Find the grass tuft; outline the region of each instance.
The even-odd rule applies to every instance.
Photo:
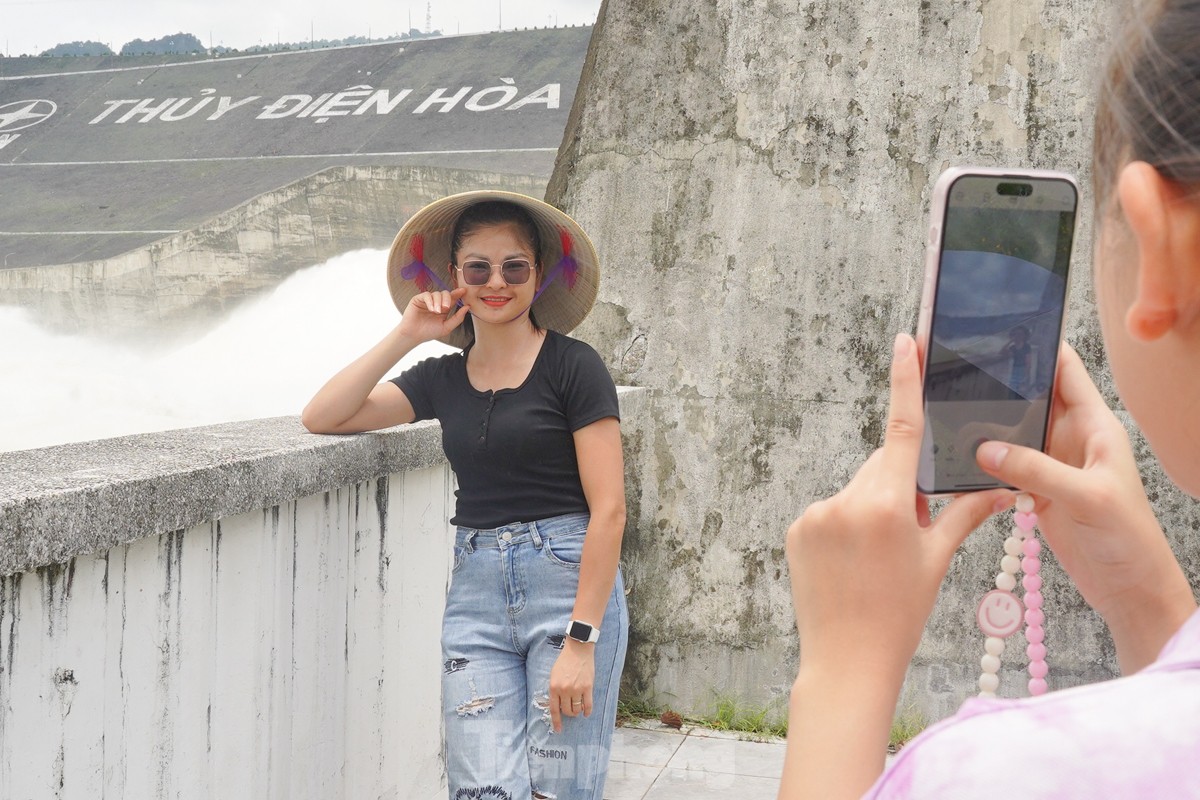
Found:
[[[718,730],[785,738],[787,730],[787,720],[775,720],[770,706],[744,705],[735,697],[728,695],[718,695],[715,702],[715,714],[702,718],[699,724]]]
[[[897,751],[919,734],[928,726],[928,722],[924,716],[912,706],[908,706],[898,711],[893,721],[889,737],[888,751],[893,753]]]
[[[787,725],[786,720],[776,719],[770,706],[745,705],[733,696],[722,694],[716,697],[712,713],[700,716],[681,715],[684,724],[717,730],[761,736],[786,737]],[[626,725],[642,720],[658,720],[671,708],[648,697],[620,698],[618,702],[617,725]]]
[[[618,698],[616,725],[620,726],[627,725],[645,719],[658,719],[667,708],[657,704],[649,699],[641,697],[628,698],[624,697]]]
[[[772,707],[743,704],[733,695],[717,694],[712,713],[704,716],[681,716],[684,724],[754,736],[786,738],[788,726],[786,717],[774,715]],[[908,705],[898,711],[890,728],[888,750],[894,754],[928,726],[928,719],[913,706]],[[617,726],[628,725],[644,720],[660,720],[664,713],[671,710],[670,706],[646,697],[623,697],[618,700]]]

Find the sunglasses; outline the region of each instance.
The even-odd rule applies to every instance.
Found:
[[[470,260],[457,267],[466,285],[479,286],[487,284],[491,278],[493,265],[489,262],[484,260]],[[532,271],[532,264],[526,259],[509,259],[498,265],[504,282],[509,285],[520,285],[528,282]]]

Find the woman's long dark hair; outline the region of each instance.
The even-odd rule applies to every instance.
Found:
[[[532,217],[523,207],[507,201],[491,200],[474,204],[461,213],[454,226],[451,242],[451,258],[456,263],[463,239],[483,228],[509,224],[515,227],[523,244],[529,247],[535,258],[535,275],[541,278],[543,263],[540,234]],[[470,343],[475,337],[471,318],[469,314],[461,325]],[[534,330],[541,330],[532,308],[527,313]]]

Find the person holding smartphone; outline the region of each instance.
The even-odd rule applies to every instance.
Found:
[[[802,654],[791,697],[789,738],[780,798],[884,798],[1075,797],[1200,798],[1200,613],[1190,586],[1151,510],[1123,426],[1105,404],[1073,349],[1062,346],[1046,453],[1008,442],[986,441],[973,454],[980,471],[1034,496],[1042,534],[1083,596],[1109,625],[1124,678],[1019,700],[972,699],[956,714],[912,740],[883,772],[889,729],[906,670],[955,550],[973,528],[1013,502],[1010,490],[992,489],[958,496],[931,522],[926,503],[915,492],[924,424],[920,362],[915,341],[903,334],[896,338],[886,439],[840,494],[809,506],[787,532],[787,551]],[[1097,108],[1094,170],[1098,236],[1094,263],[1097,304],[1107,352],[1121,397],[1175,484],[1200,498],[1200,123],[1200,0],[1165,0],[1132,6],[1114,42]]]
[[[925,278],[917,331],[918,348],[922,353],[925,412],[922,455],[918,463],[917,488],[926,496],[947,496],[961,492],[1000,487],[1001,483],[975,465],[974,452],[979,442],[990,438],[1038,448],[1044,447],[1058,347],[1064,322],[1079,191],[1073,176],[1045,170],[954,167],[939,175],[932,197]],[[1040,365],[1038,382],[1029,381],[1031,361],[1038,352],[1052,354]]]
[[[303,412],[303,424],[315,433],[353,433],[435,418],[441,422],[443,447],[457,478],[453,571],[442,622],[442,700],[449,797],[601,799],[615,721],[618,685],[627,646],[628,619],[618,561],[626,515],[618,402],[615,386],[596,351],[566,334],[585,318],[598,293],[598,256],[575,220],[546,203],[515,193],[478,191],[443,198],[418,212],[400,229],[389,256],[388,282],[402,318],[392,333],[322,386]],[[436,338],[463,351],[422,361],[388,382],[381,378],[415,347]]]

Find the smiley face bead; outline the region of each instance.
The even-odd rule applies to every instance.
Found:
[[[986,636],[1006,639],[1018,631],[1023,623],[1024,611],[1022,603],[1012,592],[996,589],[987,593],[979,603],[976,620],[980,629]]]

